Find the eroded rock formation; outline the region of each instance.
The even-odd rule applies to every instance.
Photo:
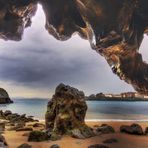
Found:
[[[76,32],[83,38],[89,40],[92,48],[94,49],[105,58],[112,69],[112,71],[120,77],[120,79],[125,81],[130,84],[139,92],[144,94],[148,94],[148,65],[143,61],[142,56],[138,51],[142,41],[144,33],[147,34],[148,32],[148,10],[147,8],[148,4],[148,0],[111,0],[113,1],[105,0],[41,0],[12,0],[0,0],[0,38],[7,39],[20,40],[24,29],[31,22],[31,18],[34,14],[36,10],[36,3],[39,2],[42,4],[46,17],[46,28],[50,34],[59,40],[66,40],[70,38],[72,34]]]
[[[0,104],[3,104],[12,103],[14,102],[10,99],[8,94],[7,91],[2,88],[0,88]]]
[[[23,32],[25,28],[31,25],[31,17],[35,14],[37,7],[37,2],[34,1],[36,0],[0,0],[0,38],[4,39],[5,40],[13,40],[18,41],[22,39]]]
[[[94,134],[92,130],[85,124],[85,121],[84,121],[87,109],[87,106],[85,101],[85,97],[83,92],[69,86],[63,85],[65,84],[61,84],[59,85],[58,85],[52,98],[49,102],[47,108],[46,117],[46,128],[51,140],[57,140],[62,135],[67,134],[72,136],[76,138],[87,138],[93,136],[94,136]]]

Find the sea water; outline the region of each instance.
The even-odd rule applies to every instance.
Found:
[[[134,102],[126,101],[87,101],[88,108],[86,116],[86,120],[99,121],[97,120],[108,121],[128,121],[132,120],[141,121],[148,121],[148,102],[144,101],[132,101]],[[10,110],[14,113],[25,114],[28,116],[33,116],[37,119],[44,120],[45,118],[45,114],[47,107],[48,99],[14,99],[14,103],[12,104],[4,105],[0,105],[0,110]]]

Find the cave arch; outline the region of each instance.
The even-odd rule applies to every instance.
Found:
[[[148,5],[148,1],[144,0],[114,0],[110,1],[106,0],[61,0],[44,0],[40,1],[34,0],[13,0],[15,1],[7,0],[0,0],[0,38],[7,40],[13,40],[17,41],[21,40],[23,33],[25,28],[31,25],[31,18],[35,15],[37,8],[38,1],[43,7],[46,17],[46,24],[45,26],[48,32],[53,35],[57,39],[62,41],[69,39],[73,33],[77,32],[82,38],[89,40],[91,47],[95,50],[106,59],[112,70],[116,74],[123,80],[132,85],[136,91],[148,95],[148,67],[147,63],[143,62],[142,55],[138,51],[140,46],[143,39],[143,35],[148,33],[148,11],[146,6]]]

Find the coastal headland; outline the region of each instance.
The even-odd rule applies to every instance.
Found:
[[[0,104],[6,104],[13,103],[13,102],[10,98],[7,91],[5,89],[1,88],[0,89]]]
[[[87,101],[148,101],[148,96],[144,95],[145,94],[141,94],[134,92],[126,92],[124,93],[116,94],[108,93],[104,93],[92,94],[89,96],[87,96],[85,97]]]

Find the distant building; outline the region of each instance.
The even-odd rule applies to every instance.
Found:
[[[148,100],[148,96],[134,92],[123,92],[125,93],[117,94],[109,94],[99,93],[95,95],[96,94],[93,94],[86,98],[89,100],[121,100],[119,101],[126,100],[131,100],[129,101],[134,100],[132,101],[137,100]]]
[[[121,97],[124,98],[135,98],[135,92],[124,92],[126,93],[121,93]]]
[[[144,95],[143,94],[135,93],[135,97],[138,98],[144,98]]]
[[[113,97],[113,94],[104,94],[106,98],[107,97]]]
[[[145,99],[148,99],[148,96],[144,96]]]
[[[114,98],[121,98],[122,97],[121,94],[115,94],[111,96]]]

